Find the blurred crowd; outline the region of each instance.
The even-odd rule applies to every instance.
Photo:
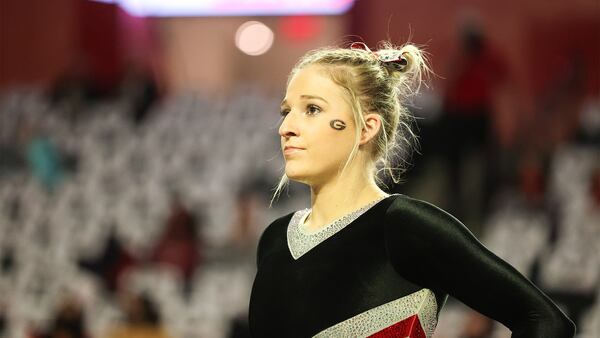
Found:
[[[21,89],[4,93],[0,99],[0,299],[0,337],[247,337],[247,306],[255,268],[255,247],[261,231],[271,220],[308,204],[307,190],[295,185],[269,208],[269,202],[283,165],[277,132],[279,97],[249,85],[240,85],[235,92],[219,98],[187,93],[160,99],[152,80],[134,69],[116,94],[100,96],[77,74],[66,76],[50,93]],[[415,155],[404,185],[389,184],[387,190],[431,199],[463,220],[489,248],[539,285],[576,321],[581,337],[600,337],[600,96],[580,95],[581,70],[575,65],[536,102],[533,118],[516,121],[518,133],[506,136],[498,126],[498,95],[510,94],[510,72],[477,30],[467,30],[463,40],[464,48],[443,93],[426,92],[415,111],[421,142],[421,153]],[[435,337],[506,337],[501,326],[451,301],[441,316]]]
[[[168,328],[171,337],[220,337],[230,332],[246,332],[244,320],[253,275],[255,242],[267,220],[294,208],[284,202],[269,210],[270,183],[275,181],[281,167],[276,129],[278,100],[241,87],[235,98],[208,99],[190,95],[163,100],[154,105],[145,119],[135,118],[130,105],[117,98],[86,99],[80,102],[76,117],[46,94],[33,91],[12,92],[1,100],[2,132],[2,164],[0,168],[0,263],[0,332],[7,337],[103,337],[162,337],[168,332],[147,334],[146,328],[136,333],[116,329],[117,323]]]

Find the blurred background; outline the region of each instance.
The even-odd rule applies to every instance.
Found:
[[[286,78],[297,59],[310,49],[362,40],[374,49],[385,38],[399,44],[410,41],[427,49],[434,72],[421,96],[410,103],[420,139],[420,152],[415,154],[403,184],[388,184],[385,190],[409,195],[435,203],[460,218],[489,248],[515,266],[551,296],[578,324],[579,337],[600,337],[600,3],[596,0],[549,1],[535,0],[480,1],[308,0],[303,1],[241,0],[171,1],[0,0],[0,337],[247,337],[247,308],[255,267],[255,248],[262,229],[277,217],[310,205],[308,188],[294,184],[269,208],[270,198],[284,167],[279,147],[279,103],[284,95]],[[510,337],[508,330],[451,299],[443,310],[435,337]]]

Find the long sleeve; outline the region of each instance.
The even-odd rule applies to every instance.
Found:
[[[512,331],[512,338],[554,338],[573,337],[575,333],[575,326],[555,304],[531,282],[510,265],[495,255],[482,245],[462,223],[444,211],[426,202],[402,196],[392,203],[386,214],[386,249],[394,267],[397,271],[413,282],[451,295],[481,313],[504,324]]]

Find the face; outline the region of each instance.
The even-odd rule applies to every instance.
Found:
[[[299,70],[290,80],[281,108],[283,119],[279,132],[281,139],[281,145],[286,164],[285,169],[286,174],[290,179],[312,185],[322,183],[335,177],[347,161],[355,142],[355,126],[351,106],[347,100],[344,90],[330,79],[322,66],[312,65]]]

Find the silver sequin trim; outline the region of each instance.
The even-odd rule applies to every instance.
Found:
[[[367,337],[376,333],[409,317],[417,314],[426,336],[428,338],[432,336],[437,324],[437,304],[434,293],[428,289],[422,289],[419,291],[366,311],[337,324],[322,331],[313,337]]]
[[[388,196],[376,200],[363,207],[344,216],[327,225],[316,232],[312,233],[302,229],[304,221],[311,209],[305,209],[295,212],[291,219],[287,229],[287,238],[288,246],[293,258],[297,259],[313,248],[345,227],[356,219],[361,215],[379,202]]]

